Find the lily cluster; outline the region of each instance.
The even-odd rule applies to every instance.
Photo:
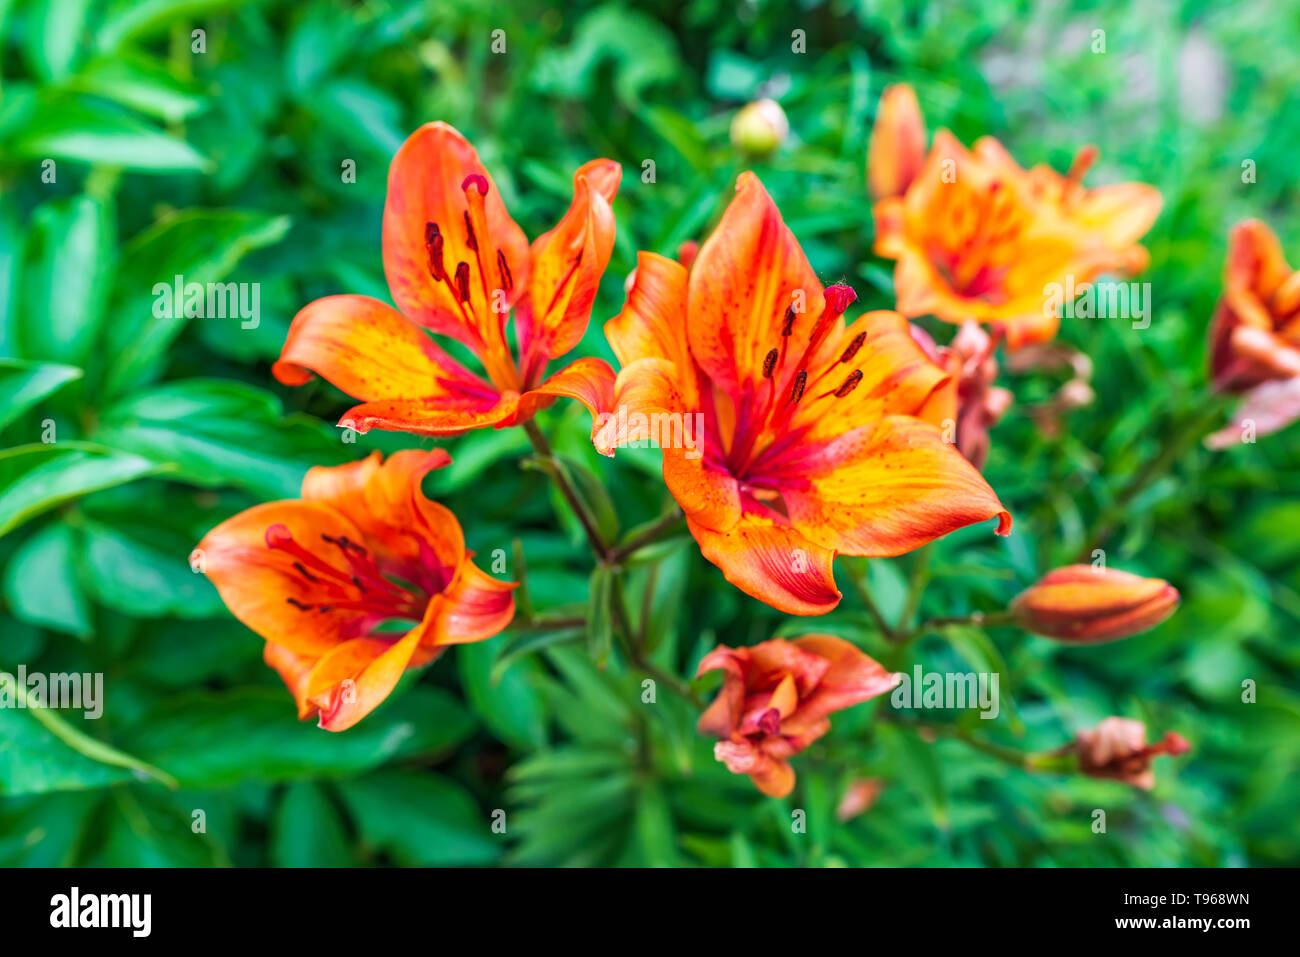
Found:
[[[896,309],[853,312],[857,294],[845,284],[824,285],[757,175],[745,171],[712,234],[671,258],[641,251],[621,310],[603,326],[620,368],[586,355],[549,371],[581,343],[614,245],[619,163],[595,158],[574,172],[572,204],[554,227],[529,243],[471,143],[444,122],[423,126],[399,149],[391,165],[382,228],[383,263],[393,304],[357,295],[329,295],[297,314],[272,374],[289,386],[320,376],[357,401],[338,424],[444,438],[474,429],[524,426],[558,398],[576,399],[593,414],[592,445],[610,456],[662,417],[689,416],[703,427],[688,449],[661,441],[663,479],[703,557],[740,591],[788,615],[818,616],[837,608],[836,556],[900,556],[959,529],[994,520],[996,534],[1010,534],[1012,517],[984,476],[993,429],[1014,405],[997,351],[1023,356],[1052,348],[1062,318],[1044,303],[1050,285],[1144,269],[1149,255],[1139,243],[1160,212],[1160,193],[1140,183],[1085,187],[1097,151],[1085,146],[1067,173],[1018,165],[998,142],[986,136],[969,149],[941,129],[930,144],[915,92],[899,85],[885,90],[867,158],[878,254],[895,261]],[[292,694],[300,715],[333,732],[348,729],[381,703],[408,669],[429,665],[450,645],[487,639],[512,624],[515,586],[476,567],[456,516],[423,493],[424,479],[451,461],[446,452],[409,450],[306,473],[300,499],[257,505],[211,530],[194,554],[232,612],[265,640],[265,658]],[[697,677],[721,671],[722,689],[698,722],[720,762],[770,796],[785,796],[796,786],[791,759],[829,732],[831,714],[889,691],[900,679],[845,639],[815,633],[738,648],[720,645],[699,663]],[[1234,232],[1226,289],[1210,334],[1214,388],[1246,394],[1243,415],[1262,403],[1273,415],[1261,429],[1280,427],[1282,407],[1300,409],[1300,274],[1290,270],[1268,228],[1248,222]],[[1174,612],[1180,595],[1169,583],[1090,565],[1053,570],[1010,602],[1003,620],[1072,645],[1113,641],[1152,628]],[[1188,749],[1176,734],[1147,746],[1143,725],[1115,717],[1072,744],[1081,772],[1150,787],[1152,757]],[[737,120],[735,132],[753,151],[771,152],[784,140],[785,115],[764,106]],[[862,813],[881,788],[861,781],[843,814]],[[928,316],[958,327],[946,344],[932,330],[909,320]]]

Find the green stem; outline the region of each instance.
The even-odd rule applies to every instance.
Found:
[[[615,575],[613,579],[613,595],[612,606],[615,628],[630,664],[661,683],[665,684],[689,701],[698,709],[703,709],[703,702],[687,683],[656,665],[645,657],[636,632],[632,627],[627,607],[620,577]]]
[[[622,545],[610,550],[608,559],[611,564],[620,564],[642,548],[655,542],[668,535],[684,524],[684,517],[680,509],[675,504],[673,509],[643,531]]]
[[[49,731],[75,751],[98,763],[127,769],[155,780],[172,790],[176,790],[180,785],[175,778],[160,769],[85,734],[76,729],[45,707],[30,702],[25,689],[19,686],[16,680],[5,674],[0,680],[9,683],[15,695],[18,707],[26,709]]]
[[[524,429],[534,449],[539,457],[548,460],[552,466],[548,471],[560,492],[580,522],[598,560],[605,562],[609,559],[609,549],[599,532],[594,521],[569,481],[564,470],[563,464],[556,459],[548,441],[532,420],[524,423]]]
[[[902,614],[898,624],[898,631],[910,630],[919,608],[923,594],[930,578],[930,564],[932,549],[930,545],[926,545],[916,551],[909,589]]]
[[[849,579],[852,588],[881,633],[889,641],[896,641],[898,637],[894,629],[888,622],[879,608],[870,592],[867,582],[867,567],[864,561],[861,575],[851,575]]]

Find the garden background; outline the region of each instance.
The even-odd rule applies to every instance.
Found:
[[[1296,3],[757,2],[541,3],[169,0],[0,0],[0,357],[0,669],[104,674],[104,715],[0,708],[0,861],[7,865],[283,865],[442,864],[1224,866],[1300,863],[1300,643],[1300,431],[1294,428],[1224,452],[1165,444],[1206,407],[1205,332],[1218,295],[1229,226],[1247,216],[1265,219],[1300,262],[1300,6]],[[660,668],[687,677],[711,647],[831,630],[895,667],[1001,673],[1001,714],[894,711],[884,698],[836,715],[833,732],[795,761],[800,783],[789,799],[771,800],[715,762],[688,703],[662,683],[652,705],[616,652],[598,669],[584,631],[512,631],[444,654],[354,729],[335,736],[300,722],[257,637],[235,621],[186,558],[205,530],[253,502],[295,495],[306,467],[431,442],[375,431],[347,445],[333,423],[352,402],[323,382],[286,390],[269,373],[295,310],[317,296],[348,291],[386,298],[378,236],[389,158],[419,123],[446,119],[472,139],[528,235],[547,229],[567,207],[572,169],[596,155],[623,163],[616,248],[580,353],[611,357],[600,327],[619,310],[637,249],[667,253],[707,234],[747,164],[728,139],[734,111],[760,95],[778,99],[791,123],[787,142],[756,169],[825,282],[850,282],[868,309],[892,306],[892,265],[874,257],[864,166],[869,129],[883,85],[911,82],[932,127],[999,138],[1022,163],[1066,168],[1079,145],[1101,147],[1089,184],[1139,180],[1159,187],[1165,208],[1148,238],[1153,322],[1066,319],[1059,338],[1092,357],[1094,399],[1048,435],[1031,411],[1062,384],[1060,372],[1003,375],[1018,401],[995,431],[986,477],[1016,518],[1010,539],[974,527],[896,561],[838,560],[842,606],[816,623],[787,618],[732,588],[686,537],[652,550],[632,574],[632,601]],[[929,634],[903,662],[875,629],[850,581],[863,576],[887,614],[952,615],[993,608],[1084,547],[1087,533],[1145,461],[1169,451],[1172,468],[1131,503],[1106,547],[1108,564],[1175,583],[1184,605],[1160,628],[1111,645],[1072,648],[1006,628]],[[593,563],[580,531],[515,428],[446,441],[455,465],[426,479],[425,491],[457,512],[485,568],[499,548],[538,611],[581,615]],[[1154,793],[1078,776],[1026,772],[926,723],[1019,752],[1054,747],[1112,713],[1183,734],[1192,754],[1158,762]],[[667,503],[654,449],[594,454],[585,410],[561,401],[539,420],[558,450],[603,479],[622,530],[655,518]],[[153,286],[175,277],[260,284],[260,321],[155,318]],[[834,813],[848,783],[864,777],[885,784],[875,807],[846,822]],[[1094,809],[1107,811],[1107,833],[1093,833]]]

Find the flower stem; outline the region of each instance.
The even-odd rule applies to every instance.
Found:
[[[611,564],[619,564],[626,560],[642,548],[667,536],[684,524],[684,517],[679,507],[674,504],[671,510],[624,544],[609,551],[608,559]]]
[[[609,555],[609,548],[598,531],[594,521],[569,481],[562,465],[555,457],[548,440],[532,420],[524,423],[523,427],[534,449],[539,457],[550,461],[554,467],[548,470],[562,495],[580,522],[598,560],[607,562]]]

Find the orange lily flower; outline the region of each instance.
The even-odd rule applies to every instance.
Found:
[[[473,564],[457,519],[447,508],[424,497],[419,487],[424,474],[451,462],[445,451],[405,450],[382,461],[378,451],[363,460],[338,467],[313,467],[304,478],[301,499],[260,504],[234,516],[207,533],[191,559],[211,579],[234,616],[266,640],[265,661],[278,671],[296,700],[300,719],[319,713],[320,727],[336,732],[351,727],[386,698],[406,669],[430,664],[447,645],[484,640],[506,628],[514,614],[513,584],[492,579]],[[384,628],[389,623],[403,623],[404,631]]]
[[[1248,419],[1254,423],[1256,436],[1280,430],[1300,415],[1300,270],[1291,270],[1275,234],[1259,220],[1247,220],[1232,229],[1224,279],[1224,291],[1213,318],[1209,338],[1210,370],[1215,390],[1245,395],[1245,401],[1233,424],[1206,439],[1211,447],[1221,448],[1240,440],[1242,424]]]
[[[899,683],[900,674],[892,674],[847,641],[832,636],[815,634],[789,641],[776,638],[751,647],[733,648],[720,645],[701,661],[696,677],[712,670],[724,670],[724,684],[718,696],[699,719],[698,731],[718,739],[714,755],[734,773],[747,774],[764,795],[786,797],[795,785],[795,772],[787,761],[830,730],[829,714],[885,693]]]
[[[1090,644],[1116,640],[1153,628],[1174,613],[1181,599],[1178,590],[1162,579],[1146,578],[1119,570],[1098,568],[1088,565],[1072,565],[1054,569],[1014,599],[1010,608],[1017,621],[1030,632],[1075,643]]]
[[[969,319],[1003,326],[1009,349],[1054,338],[1060,322],[1048,290],[1071,276],[1076,285],[1093,281],[1109,269],[1143,269],[1147,256],[1135,242],[1149,229],[1161,207],[1160,193],[1140,183],[1085,189],[1080,182],[1097,153],[1091,146],[1080,151],[1068,175],[1062,176],[1044,165],[1027,171],[1018,166],[996,140],[984,136],[970,152],[946,130],[938,131],[927,157],[924,148],[924,120],[910,87],[891,87],[885,91],[873,130],[867,168],[875,205],[876,254],[896,260],[895,281],[898,310],[908,317],[931,314],[957,325]]]
[[[1151,790],[1156,783],[1152,760],[1161,753],[1175,756],[1187,753],[1191,747],[1187,740],[1175,732],[1167,732],[1163,739],[1152,745],[1146,744],[1146,728],[1143,722],[1119,717],[1109,717],[1101,722],[1097,728],[1078,732],[1075,747],[1081,772],[1091,777],[1118,780],[1144,790]]]
[[[623,366],[616,383],[616,415],[602,416],[593,439],[605,455],[627,440],[651,438],[644,423],[678,422],[695,433],[692,443],[661,440],[664,481],[684,512],[703,554],[743,591],[789,614],[816,615],[834,608],[840,597],[831,573],[834,554],[887,556],[904,553],[958,528],[998,516],[1000,533],[1009,532],[1011,518],[977,470],[943,439],[939,429],[915,416],[947,378],[912,339],[907,321],[892,312],[869,312],[846,326],[843,313],[856,297],[847,286],[823,287],[758,178],[747,172],[738,179],[737,195],[688,270],[663,256],[641,253],[634,285],[621,314],[605,325],[606,336]]]
[[[303,307],[294,320],[273,374],[286,385],[303,385],[315,372],[363,403],[346,412],[339,423],[363,432],[376,428],[430,435],[454,435],[476,427],[519,425],[561,395],[577,399],[596,414],[612,393],[614,373],[602,359],[581,358],[547,378],[547,363],[575,348],[586,330],[597,288],[612,251],[615,228],[611,205],[621,177],[620,165],[604,158],[590,161],[575,172],[573,204],[556,227],[529,244],[506,210],[496,186],[469,142],[451,126],[438,122],[422,126],[399,148],[390,168],[383,224],[383,265],[396,309],[374,299],[353,295],[328,296]],[[481,363],[487,378],[471,371],[442,349],[428,333],[445,336],[468,348]],[[510,347],[506,322],[513,315],[516,348]]]
[[[912,325],[911,333],[929,359],[950,376],[948,382],[934,393],[918,415],[943,429],[951,428],[957,449],[977,468],[983,469],[990,448],[989,431],[1003,417],[1015,398],[1009,390],[994,385],[999,369],[993,354],[997,340],[976,323],[968,321],[962,325],[949,346],[940,348],[921,326]]]

